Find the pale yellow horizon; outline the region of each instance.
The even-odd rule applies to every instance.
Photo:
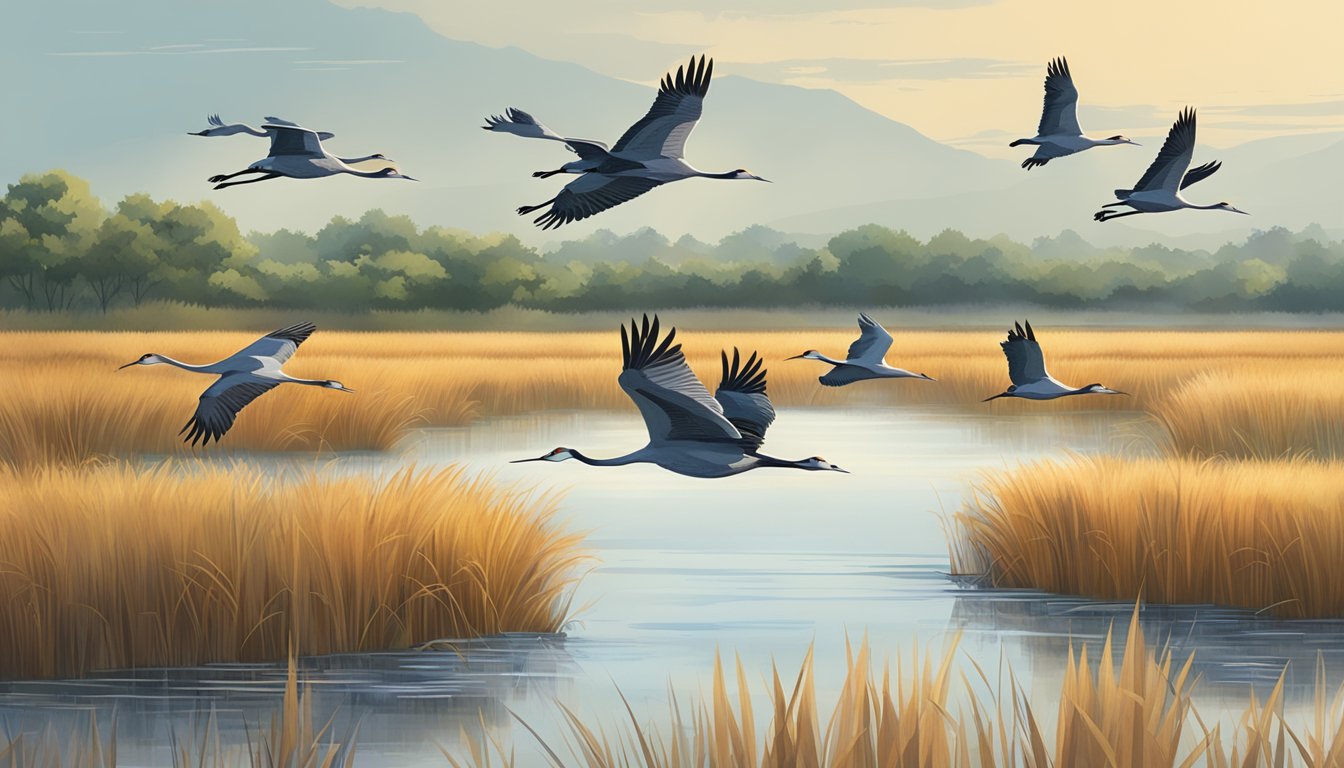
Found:
[[[875,112],[907,124],[933,138],[992,155],[1010,154],[1006,139],[1032,135],[1038,118],[1046,60],[1067,55],[1079,90],[1083,128],[1094,135],[1160,136],[1185,104],[1201,108],[1200,142],[1222,147],[1275,135],[1344,129],[1344,81],[1337,48],[1344,7],[1338,0],[1310,0],[1277,4],[1231,0],[1088,2],[1049,0],[954,1],[941,8],[935,0],[787,0],[687,1],[663,6],[644,0],[574,0],[565,4],[546,2],[447,3],[434,0],[338,0],[341,4],[371,6],[415,13],[441,35],[496,47],[515,46],[547,58],[574,62],[613,76],[650,84],[688,52],[705,52],[716,58],[716,73],[837,91]],[[719,6],[745,8],[739,11],[718,11]]]

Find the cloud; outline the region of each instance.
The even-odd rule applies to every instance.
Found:
[[[1229,105],[1205,107],[1204,110],[1215,113],[1248,116],[1309,117],[1321,116],[1328,117],[1344,117],[1344,100],[1332,100],[1328,101],[1272,104],[1245,105],[1235,106]]]
[[[972,58],[891,60],[870,59],[828,58],[824,59],[796,59],[757,63],[733,63],[734,73],[758,79],[771,80],[805,78],[818,78],[848,82],[868,82],[894,80],[925,80],[984,79],[1019,76],[1039,69],[1038,65],[992,59]]]
[[[132,50],[84,51],[51,52],[47,55],[62,57],[115,57],[138,56],[171,56],[225,54],[268,52],[301,52],[313,49],[304,47],[234,47],[232,48],[217,48],[182,50],[178,49],[168,50],[156,49]]]

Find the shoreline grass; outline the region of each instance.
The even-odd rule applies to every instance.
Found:
[[[619,336],[612,331],[573,333],[366,333],[318,331],[288,366],[295,376],[337,378],[359,391],[350,396],[304,387],[282,387],[246,408],[217,451],[297,451],[387,450],[415,426],[464,426],[479,418],[573,409],[632,410],[619,385]],[[809,331],[684,331],[679,336],[692,366],[713,389],[721,348],[759,349],[768,361],[771,396],[777,406],[928,405],[980,409],[989,414],[1045,411],[1203,409],[1215,420],[1216,411],[1194,394],[1181,400],[1181,387],[1213,375],[1270,378],[1295,377],[1307,383],[1335,373],[1334,351],[1344,344],[1344,331],[1268,331],[1214,332],[1058,329],[1045,336],[1051,372],[1079,385],[1098,381],[1133,394],[1129,397],[1076,397],[1045,404],[1003,399],[981,404],[1008,384],[998,331],[898,331],[890,361],[938,378],[938,382],[866,382],[841,389],[822,387],[815,379],[828,368],[816,362],[784,359],[811,348],[841,356],[855,334],[850,328]],[[154,454],[191,454],[177,436],[210,379],[163,367],[114,369],[148,351],[199,362],[225,356],[253,340],[257,332],[128,333],[3,333],[0,365],[10,387],[0,407],[0,461],[20,468]]]
[[[1091,457],[1062,461],[1044,461],[987,476],[968,505],[954,515],[948,547],[954,572],[979,575],[985,586],[1023,588],[1109,600],[1142,600],[1172,604],[1214,604],[1244,608],[1286,618],[1344,617],[1344,589],[1333,575],[1344,556],[1344,473],[1340,464],[1305,461],[1217,461]]]
[[[284,479],[269,478],[257,468],[194,466],[187,473],[171,463],[149,471],[126,466],[0,472],[0,642],[0,678],[71,678],[89,670],[285,659],[290,642],[300,655],[403,648],[439,638],[462,638],[506,632],[556,632],[566,623],[580,537],[563,533],[552,523],[555,499],[500,487],[455,468],[431,472],[408,468],[381,482],[364,477],[322,477],[312,473]]]
[[[1323,673],[1317,675],[1315,714],[1307,724],[1294,727],[1284,718],[1283,677],[1263,701],[1253,698],[1232,730],[1202,719],[1193,701],[1192,657],[1178,664],[1169,650],[1150,650],[1138,624],[1137,607],[1118,658],[1109,632],[1095,664],[1084,647],[1071,650],[1055,713],[1037,708],[1011,670],[996,683],[973,661],[971,675],[954,671],[955,641],[940,657],[914,651],[909,662],[875,672],[866,642],[848,654],[844,684],[829,714],[817,704],[810,652],[790,685],[774,668],[767,684],[768,726],[757,735],[752,691],[740,660],[736,666],[736,706],[720,658],[715,660],[711,692],[705,700],[684,709],[672,695],[670,723],[643,725],[627,702],[628,719],[613,725],[599,725],[560,705],[567,749],[540,742],[537,758],[530,763],[497,734],[462,734],[469,754],[460,758],[441,746],[446,760],[453,768],[547,764],[585,768],[699,768],[703,766],[742,768],[875,768],[880,765],[937,768],[1089,766],[1137,766],[1171,768],[1287,765],[1338,766],[1344,759],[1344,688],[1330,701]]]

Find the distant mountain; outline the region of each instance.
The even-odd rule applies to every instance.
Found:
[[[1344,137],[1288,137],[1199,155],[1224,159],[1225,169],[1190,192],[1192,197],[1231,200],[1255,217],[1186,213],[1094,226],[1089,216],[1114,188],[1136,180],[1161,143],[1161,136],[1139,138],[1146,146],[1099,149],[1028,173],[1009,163],[946,146],[831,91],[761,83],[719,72],[688,150],[692,162],[708,170],[750,169],[776,183],[694,180],[675,184],[590,220],[543,234],[513,212],[518,205],[539,203],[554,195],[564,181],[531,179],[530,171],[557,167],[570,157],[558,145],[481,131],[481,118],[511,105],[523,107],[562,133],[612,141],[650,106],[653,89],[510,48],[499,49],[443,38],[410,14],[336,7],[325,0],[229,0],[137,0],[132,6],[100,0],[45,0],[6,7],[7,44],[0,49],[11,110],[0,133],[0,181],[58,166],[89,178],[108,204],[136,190],[180,200],[213,200],[249,229],[316,229],[336,214],[355,218],[371,207],[409,215],[422,224],[510,232],[535,245],[584,238],[602,229],[630,233],[650,226],[670,237],[712,242],[757,223],[823,243],[826,235],[869,221],[905,228],[924,238],[948,226],[979,236],[1004,232],[1024,240],[1070,227],[1100,245],[1308,224],[1344,225],[1333,184],[1344,169]],[[215,192],[204,178],[240,169],[266,154],[265,141],[247,137],[209,139],[186,136],[215,111],[228,120],[256,122],[273,113],[337,135],[328,148],[343,156],[384,152],[421,183],[340,178],[305,182],[282,180]]]

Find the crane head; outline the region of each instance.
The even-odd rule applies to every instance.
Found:
[[[1216,207],[1221,210],[1225,210],[1231,212],[1245,215],[1249,215],[1248,212],[1238,209],[1228,202],[1219,202]]]
[[[559,462],[574,458],[573,450],[563,447],[558,447],[553,450],[537,458],[524,459],[511,461],[510,463],[522,463],[538,461]]]
[[[1117,135],[1107,138],[1105,142],[1112,144],[1128,144],[1136,146],[1141,146],[1136,142],[1122,135]]]
[[[1099,383],[1095,383],[1083,388],[1084,393],[1099,394],[1123,395],[1127,395],[1130,393],[1114,390],[1106,387]]]
[[[354,393],[356,391],[348,388],[339,381],[331,380],[326,380],[323,384],[324,387],[350,393]]]
[[[732,172],[732,178],[744,180],[755,180],[769,183],[770,180],[752,174],[745,169],[741,169],[739,168]]]
[[[797,463],[796,467],[812,471],[834,471],[848,474],[849,472],[836,465],[832,464],[821,457],[814,456]]]
[[[814,350],[808,350],[803,353],[785,359],[806,359],[817,360],[821,359],[819,351]]]
[[[158,355],[150,353],[146,353],[136,360],[121,366],[116,370],[120,370],[135,365],[149,365],[158,364],[164,362]]]
[[[381,178],[397,178],[412,181],[417,181],[419,180],[403,174],[393,167],[387,167],[378,172],[377,176]]]

